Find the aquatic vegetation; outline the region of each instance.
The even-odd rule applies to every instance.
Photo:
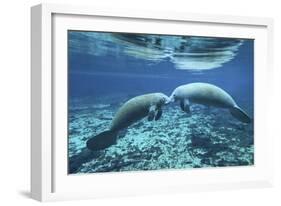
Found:
[[[217,124],[217,122],[228,122],[231,117],[227,110],[211,108],[208,115],[204,114],[205,107],[198,105],[191,105],[192,116],[188,117],[175,105],[164,108],[164,113],[160,121],[153,122],[149,122],[145,119],[132,125],[120,136],[115,144],[99,152],[92,152],[84,148],[88,139],[92,136],[108,128],[111,123],[111,120],[96,118],[98,113],[103,113],[106,115],[110,115],[115,112],[108,109],[100,110],[92,109],[88,115],[83,115],[83,111],[79,111],[74,116],[78,116],[70,126],[69,149],[70,162],[72,166],[70,173],[85,173],[100,172],[127,171],[146,170],[191,168],[229,166],[250,165],[254,164],[254,153],[253,144],[244,144],[245,139],[252,139],[252,130],[241,131],[238,125],[243,125],[248,128],[254,126],[241,123],[235,120],[230,123],[223,126]],[[76,129],[76,134],[71,132]]]
[[[254,74],[253,56],[254,40],[245,39],[189,36],[179,36],[148,34],[139,34],[100,32],[68,31],[68,38],[68,167],[69,174],[86,173],[132,171],[220,167],[235,166],[249,166],[254,165]],[[140,109],[132,110],[134,115],[120,115],[130,101],[145,94],[158,93],[169,95],[180,85],[189,84],[196,82],[203,82],[218,86],[229,94],[220,95],[214,90],[210,91],[208,98],[183,98],[176,104],[162,105],[150,102]],[[105,144],[104,139],[109,133],[112,138]],[[101,146],[94,146],[94,140],[98,138]],[[134,106],[139,105],[139,101],[132,101]],[[198,95],[202,97],[202,91],[197,91]],[[223,96],[223,102],[218,96]]]

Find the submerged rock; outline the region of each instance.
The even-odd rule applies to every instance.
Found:
[[[196,130],[192,132],[191,137],[192,147],[209,147],[212,143],[210,136],[210,135],[207,134]]]
[[[170,169],[199,168],[205,167],[251,165],[254,163],[253,130],[253,124],[247,125],[239,124],[226,112],[221,115],[216,115],[220,112],[216,109],[197,106],[193,106],[191,115],[189,116],[184,113],[176,106],[166,107],[160,120],[149,122],[145,119],[134,124],[127,129],[119,133],[116,144],[97,153],[86,153],[86,141],[92,136],[108,129],[117,108],[112,106],[112,98],[108,98],[109,106],[92,106],[100,109],[84,110],[76,110],[69,123],[69,170],[71,174],[78,173],[110,172],[115,171],[128,171]]]

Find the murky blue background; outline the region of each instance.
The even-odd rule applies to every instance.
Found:
[[[157,35],[68,31],[68,45],[69,131],[69,173],[83,173],[145,170],[227,166],[253,165],[254,159],[253,124],[243,124],[232,117],[227,110],[216,108],[207,108],[200,105],[192,105],[191,110],[193,115],[189,116],[182,112],[177,104],[173,104],[166,107],[160,120],[156,122],[149,122],[145,119],[134,124],[121,134],[116,144],[102,151],[96,152],[87,151],[85,143],[90,137],[108,129],[114,114],[122,104],[134,96],[154,92],[162,92],[169,96],[174,89],[180,85],[193,82],[205,82],[214,84],[227,91],[244,110],[252,117],[254,108],[253,95],[254,74],[253,55],[254,40],[222,38]]]

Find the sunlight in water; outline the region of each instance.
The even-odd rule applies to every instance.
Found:
[[[175,65],[175,69],[186,70],[205,70],[218,68],[233,59],[236,55],[239,48],[243,43],[243,40],[239,39],[222,38],[202,37],[151,35],[130,34],[108,33],[76,32],[71,34],[72,36],[72,41],[70,41],[70,48],[72,52],[83,53],[87,53],[94,56],[113,56],[117,57],[123,54],[139,59],[150,61],[154,64],[156,64],[162,61],[167,60]],[[87,41],[81,41],[81,39],[87,39]]]
[[[188,36],[112,33],[89,31],[68,31],[68,174],[156,170],[240,166],[254,166],[254,39],[248,39]]]

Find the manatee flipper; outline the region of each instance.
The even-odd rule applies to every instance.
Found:
[[[180,100],[180,106],[182,110],[183,112],[184,110],[184,100]]]
[[[230,111],[230,112],[232,115],[234,117],[240,121],[244,123],[249,123],[251,122],[251,118],[240,108],[237,106],[235,106],[231,108]]]
[[[118,132],[109,130],[107,130],[89,139],[86,144],[87,144],[87,148],[93,151],[96,151],[104,149],[116,143],[117,136]]]
[[[155,105],[151,106],[150,106],[148,114],[148,121],[152,121],[155,117],[156,107]]]
[[[188,101],[188,99],[184,99],[180,101],[180,106],[183,112],[184,110],[186,113],[190,113],[189,99]]]
[[[162,115],[162,109],[160,109],[162,108],[158,109],[156,114],[155,117],[155,121],[159,120]]]

